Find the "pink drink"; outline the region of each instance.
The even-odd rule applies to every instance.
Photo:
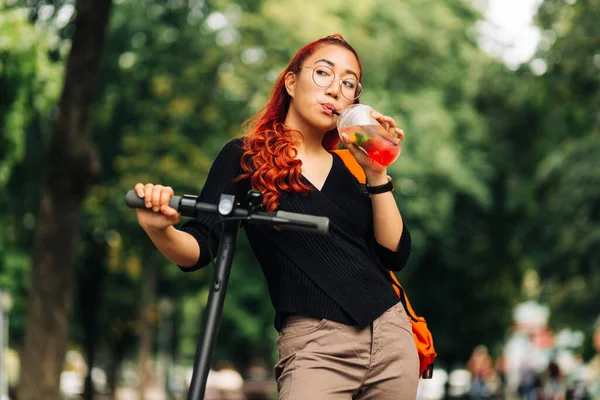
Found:
[[[396,160],[400,152],[400,147],[398,144],[380,124],[376,125],[355,125],[339,129],[339,132],[347,134],[351,142],[355,144],[375,161],[386,167]]]

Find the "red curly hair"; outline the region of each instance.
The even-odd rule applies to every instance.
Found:
[[[300,180],[302,162],[295,158],[298,152],[294,147],[290,130],[284,125],[291,99],[285,87],[285,77],[288,72],[299,73],[305,60],[316,51],[319,46],[327,44],[339,45],[351,51],[357,59],[360,69],[359,75],[362,75],[362,65],[358,54],[344,39],[341,35],[335,34],[313,41],[300,49],[280,75],[273,89],[265,106],[258,112],[246,121],[247,132],[244,138],[244,151],[241,161],[243,173],[238,179],[249,178],[253,190],[257,190],[263,194],[263,203],[267,211],[275,211],[279,206],[280,191],[293,192],[306,195],[312,188]],[[323,143],[325,149],[334,149],[340,140],[336,128],[324,134]]]

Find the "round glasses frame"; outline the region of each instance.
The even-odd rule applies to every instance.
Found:
[[[314,83],[318,86],[322,88],[326,88],[330,86],[336,79],[336,73],[330,68],[326,66],[314,66],[316,67],[305,66],[305,68],[312,69],[312,79]],[[340,86],[340,90],[343,96],[344,97],[349,100],[356,100],[361,96],[363,92],[363,88],[361,84],[357,79],[352,78],[350,79],[344,79],[339,81]],[[317,70],[321,70],[331,74],[329,77],[317,75]],[[354,90],[354,97],[351,96],[347,96],[345,92],[347,90]],[[345,85],[345,83],[350,83],[355,83],[356,87],[353,89]]]

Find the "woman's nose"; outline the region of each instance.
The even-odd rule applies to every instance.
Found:
[[[334,79],[331,83],[326,89],[325,93],[337,99],[339,96],[341,88],[339,83],[337,79]]]

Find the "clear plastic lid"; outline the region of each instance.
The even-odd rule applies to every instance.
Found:
[[[372,107],[362,104],[353,104],[344,109],[344,110],[339,117],[337,123],[338,130],[348,127],[353,126],[360,125],[364,126],[369,125],[380,125],[371,115]]]

